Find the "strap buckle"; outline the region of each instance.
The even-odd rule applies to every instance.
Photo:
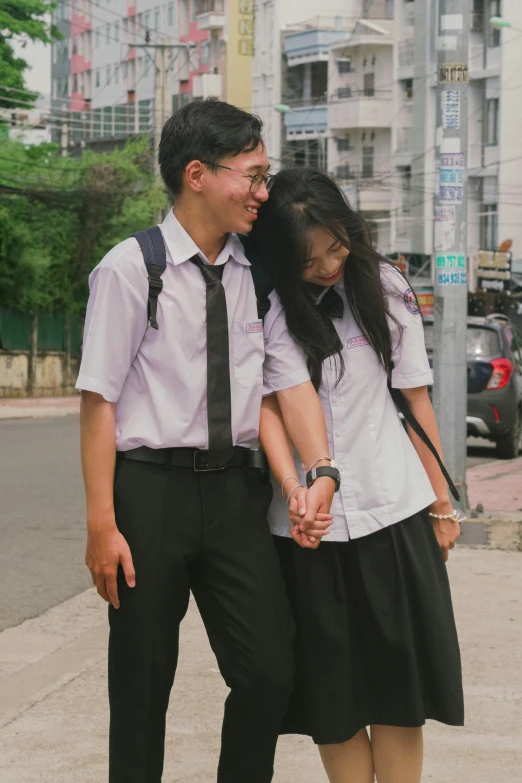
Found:
[[[162,290],[163,286],[163,282],[160,278],[156,278],[152,276],[149,276],[149,296],[155,296],[157,297]]]
[[[216,466],[212,465],[209,461],[208,451],[201,450],[199,451],[195,450],[194,453],[194,457],[193,470],[196,472],[202,472],[221,471],[225,470],[225,466]]]

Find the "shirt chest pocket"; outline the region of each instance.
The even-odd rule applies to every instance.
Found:
[[[242,386],[248,388],[262,385],[263,381],[264,344],[263,333],[263,325],[261,320],[251,321],[233,321],[232,343],[233,353],[233,368],[235,380]]]

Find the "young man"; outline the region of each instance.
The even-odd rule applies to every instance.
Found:
[[[323,415],[316,393],[286,348],[282,353],[276,336],[264,343],[251,270],[236,233],[247,233],[256,219],[257,210],[268,197],[269,167],[259,119],[223,102],[208,101],[186,105],[165,124],[158,153],[163,180],[176,201],[161,227],[168,257],[157,302],[157,323],[147,315],[149,284],[141,248],[133,237],[113,248],[91,274],[82,363],[77,385],[82,391],[81,427],[88,535],[86,561],[99,593],[109,604],[110,783],[159,783],[162,776],[166,711],[177,662],[179,629],[192,590],[223,676],[231,690],[225,706],[218,783],[267,783],[272,780],[275,748],[293,679],[292,626],[285,593],[266,519],[272,492],[259,465],[258,434],[265,351],[271,357],[271,374],[280,373],[278,398],[288,431],[306,465],[328,455]],[[328,511],[335,485],[331,478],[319,478],[308,495],[306,520],[312,522],[318,511]]]

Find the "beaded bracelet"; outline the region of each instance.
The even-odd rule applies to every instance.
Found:
[[[460,524],[460,523],[464,521],[468,518],[461,515],[459,511],[453,511],[452,514],[442,515],[434,514],[436,513],[429,512],[429,516],[436,519],[443,520],[447,519]]]

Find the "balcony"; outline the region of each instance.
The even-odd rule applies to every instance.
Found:
[[[336,178],[352,209],[367,212],[386,212],[392,208],[392,198],[391,185],[379,182],[378,177],[363,177],[360,171],[348,171],[348,166],[338,166],[336,172]]]
[[[397,143],[395,153],[395,165],[398,167],[402,167],[411,166],[413,153],[412,152],[412,146],[413,140],[411,127],[403,127],[398,129],[397,134]]]
[[[197,0],[196,15],[197,22],[199,30],[216,31],[223,29],[225,25],[225,11],[224,0]]]
[[[485,79],[490,77],[499,76],[501,68],[501,47],[488,48],[483,45],[479,45],[470,47],[469,62],[469,79],[474,80]]]
[[[392,95],[391,91],[378,92],[373,96],[366,96],[362,94],[345,100],[333,101],[328,105],[328,122],[330,129],[371,128],[391,128],[393,118]]]
[[[284,51],[287,58],[287,65],[290,67],[306,63],[321,61],[328,62],[328,51],[330,44],[346,38],[348,32],[341,30],[326,30],[316,29],[311,30],[292,32],[284,35]]]
[[[414,44],[413,40],[407,40],[399,43],[398,48],[398,61],[397,80],[413,79],[414,48]]]
[[[195,75],[193,78],[193,84],[192,93],[194,98],[205,99],[211,97],[215,97],[220,98],[222,89],[222,78],[221,74],[205,73],[203,74]]]
[[[310,105],[296,106],[289,112],[284,115],[284,122],[286,131],[287,139],[312,138],[316,138],[326,132],[327,128],[328,111],[326,101],[317,105]]]

